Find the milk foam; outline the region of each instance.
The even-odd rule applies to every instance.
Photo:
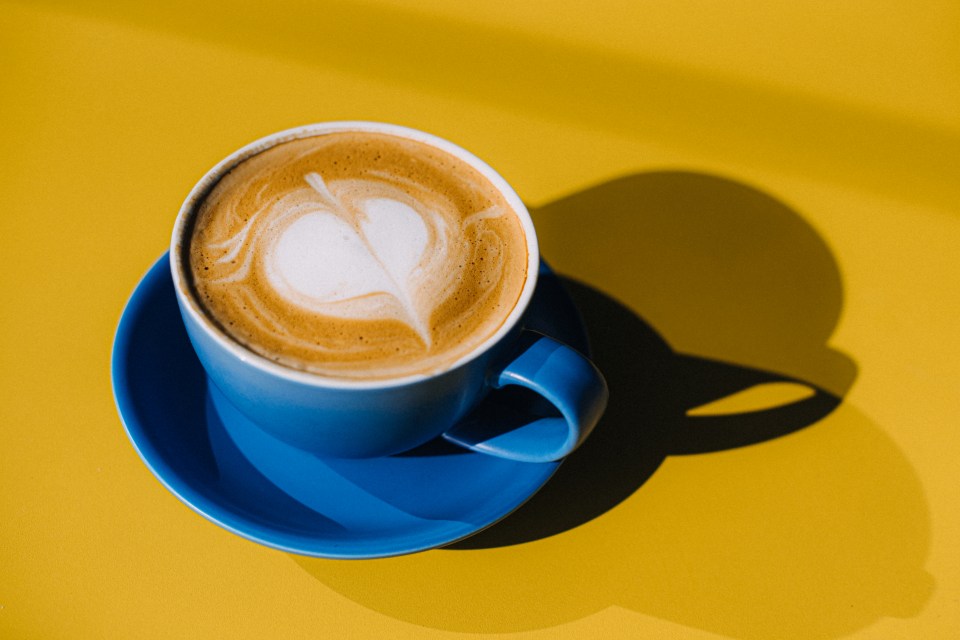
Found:
[[[264,249],[267,278],[278,294],[291,303],[327,315],[358,319],[391,317],[409,324],[428,346],[432,341],[427,328],[428,316],[438,302],[429,295],[418,295],[421,285],[449,260],[448,250],[453,244],[446,236],[447,229],[441,217],[428,211],[418,211],[390,186],[373,180],[326,185],[318,173],[308,173],[304,179],[314,190],[299,190],[286,197],[291,201],[274,205],[275,218],[291,218]],[[342,191],[355,190],[368,196],[354,201],[354,207],[347,207],[335,196]],[[283,216],[286,211],[295,211],[297,215]]]
[[[473,348],[499,327],[514,305],[525,280],[526,251],[522,228],[503,198],[478,172],[459,160],[418,143],[379,134],[358,134],[369,148],[366,154],[357,151],[357,139],[337,141],[331,134],[284,144],[241,164],[220,182],[201,207],[191,246],[192,273],[202,303],[225,330],[241,343],[283,364],[311,371],[346,377],[389,377],[441,367]]]

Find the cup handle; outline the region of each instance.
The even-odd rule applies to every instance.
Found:
[[[491,408],[486,401],[473,413],[443,435],[447,440],[472,450],[507,459],[529,462],[549,462],[562,459],[576,449],[589,435],[605,409],[609,393],[603,376],[591,361],[574,349],[542,334],[526,330],[521,334],[512,359],[490,377],[490,385],[494,390],[513,385],[530,389],[544,398],[559,412],[559,416],[533,417],[528,415],[518,416],[507,407]]]

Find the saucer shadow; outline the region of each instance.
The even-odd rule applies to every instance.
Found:
[[[358,563],[292,557],[304,570],[340,594],[385,615],[416,624],[451,631],[498,633],[540,629],[579,619],[613,605],[735,638],[839,638],[888,616],[915,617],[930,596],[934,582],[923,568],[930,540],[930,515],[920,482],[903,453],[884,431],[844,399],[858,372],[853,359],[828,345],[844,304],[840,269],[826,241],[797,211],[762,191],[726,178],[689,172],[666,171],[625,176],[532,209],[542,249],[580,308],[595,359],[611,389],[609,408],[588,441],[564,462],[552,480],[526,504],[496,525],[440,551]]]
[[[446,549],[479,549],[524,543],[554,535],[591,521],[630,497],[658,468],[668,455],[711,452],[754,444],[782,436],[817,422],[837,407],[841,399],[822,389],[811,389],[811,396],[785,405],[738,414],[697,417],[687,415],[687,410],[752,387],[775,382],[805,383],[780,374],[675,353],[657,333],[630,310],[595,289],[566,277],[562,279],[580,309],[591,340],[592,359],[606,376],[612,394],[601,424],[575,454],[569,457],[548,484],[515,513],[493,526]]]

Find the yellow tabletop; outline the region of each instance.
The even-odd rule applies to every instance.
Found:
[[[122,3],[89,0],[3,4],[0,10],[0,238],[0,389],[0,638],[445,638],[509,632],[520,638],[960,638],[960,322],[960,7],[954,1],[827,3],[710,0],[472,3],[444,0]],[[545,256],[569,281],[612,389],[610,409],[590,442],[526,508],[458,548],[376,561],[332,561],[292,556],[245,541],[199,517],[164,489],[141,462],[122,429],[111,394],[109,365],[113,334],[123,306],[141,275],[165,249],[176,210],[193,183],[216,161],[254,138],[295,125],[334,119],[377,119],[429,130],[471,149],[499,170],[531,206]]]

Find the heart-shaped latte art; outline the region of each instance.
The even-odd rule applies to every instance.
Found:
[[[231,339],[280,365],[336,378],[384,379],[444,370],[474,350],[503,326],[524,290],[530,254],[522,224],[498,188],[465,162],[431,146],[398,137],[343,132],[292,140],[260,152],[233,167],[203,198],[189,243],[192,284],[205,311]]]
[[[274,288],[292,303],[331,316],[355,319],[395,318],[409,324],[426,344],[430,344],[427,310],[417,309],[416,276],[428,246],[431,234],[423,215],[407,204],[391,197],[372,197],[353,203],[352,209],[343,206],[331,193],[319,175],[312,173],[305,178],[319,196],[310,207],[300,207],[297,216],[286,224],[267,254],[267,276]]]

